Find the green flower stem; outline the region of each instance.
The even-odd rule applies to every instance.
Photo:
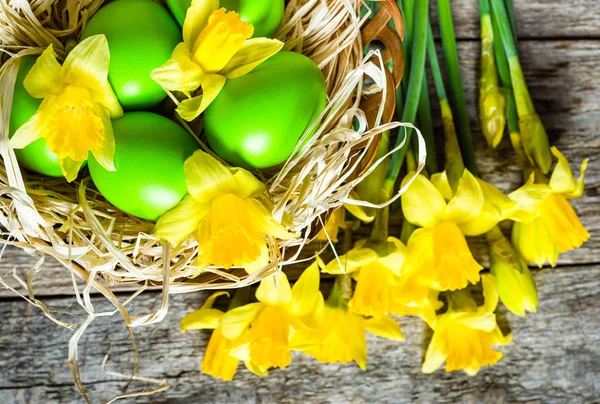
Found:
[[[424,71],[417,113],[418,126],[425,140],[427,153],[426,164],[426,168],[427,172],[432,173],[438,172],[438,165],[434,134],[431,115],[431,108],[426,74]],[[417,138],[413,136],[412,149],[413,151],[417,149],[416,143]]]
[[[508,62],[508,66],[510,74],[519,118],[522,142],[526,154],[533,160],[543,173],[547,173],[552,163],[552,156],[550,150],[549,141],[544,127],[536,111],[529,93],[520,64],[516,44],[511,31],[505,6],[504,0],[491,0],[492,8],[495,20]]]
[[[466,102],[463,89],[455,35],[450,4],[450,0],[438,0],[438,9],[444,54],[451,90],[449,99],[456,119],[456,127],[460,146],[466,167],[475,175],[477,175],[477,171],[474,150],[466,106]]]
[[[519,123],[512,83],[508,66],[508,63],[500,35],[497,19],[495,13],[492,13],[493,17],[493,34],[496,39],[494,42],[494,53],[500,82],[505,91],[507,112],[507,119],[510,134],[520,134]]]
[[[422,83],[424,75],[425,55],[427,35],[427,29],[429,25],[429,16],[428,12],[429,4],[429,0],[417,0],[415,8],[415,19],[411,58],[410,71],[410,75],[408,84],[406,101],[402,113],[402,122],[415,123]],[[392,156],[388,170],[385,177],[394,184],[398,176],[407,151],[412,131],[407,129],[405,146]],[[405,138],[400,133],[397,138],[395,147],[398,147]]]
[[[510,25],[512,34],[515,41],[516,43],[517,39],[517,36],[516,23],[514,11],[513,2],[512,0],[505,0],[505,7],[506,7]]]
[[[445,138],[445,167],[452,190],[456,190],[459,180],[462,176],[465,168],[454,124],[454,118],[447,97],[437,54],[432,31],[430,25],[427,43],[427,53],[439,101]]]

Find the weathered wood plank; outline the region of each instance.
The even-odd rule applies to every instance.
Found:
[[[522,38],[553,38],[557,39],[570,38],[600,38],[600,3],[594,0],[513,0],[518,36]],[[477,0],[453,0],[452,8],[457,38],[468,39],[479,38],[479,13]],[[436,11],[436,2],[432,1],[430,6],[432,10],[431,21],[437,34],[438,17]]]
[[[572,164],[578,164],[586,156],[592,158],[586,177],[586,192],[585,197],[572,201],[591,235],[590,240],[580,249],[562,256],[559,263],[565,265],[597,262],[600,255],[600,167],[596,160],[600,153],[600,71],[597,67],[600,63],[600,48],[597,41],[529,41],[521,43],[522,64],[537,108],[546,126],[552,142],[565,154]],[[477,97],[478,44],[474,42],[459,42],[465,87],[478,155],[480,172],[483,178],[495,184],[505,191],[516,189],[523,181],[514,159],[509,140],[505,138],[496,150],[488,150],[478,128],[476,101]],[[71,279],[64,276],[65,269],[51,259],[47,259],[44,270],[34,284],[39,295],[72,294]],[[16,266],[21,275],[35,263],[34,259],[9,248],[0,261],[0,276],[15,284],[7,274]],[[472,243],[477,258],[486,264],[486,249],[481,240],[473,239]],[[395,220],[392,234],[399,235],[399,220]],[[11,296],[12,292],[0,288],[0,296]],[[369,234],[366,227],[358,233]],[[441,133],[438,119],[437,133]]]
[[[353,365],[323,365],[298,353],[289,369],[272,371],[268,378],[258,378],[241,368],[233,383],[225,384],[200,374],[199,365],[209,334],[204,332],[179,333],[178,323],[184,313],[200,306],[203,294],[174,297],[169,319],[150,328],[135,329],[142,358],[140,375],[167,379],[172,389],[153,397],[139,398],[138,402],[168,403],[177,402],[433,402],[534,402],[573,403],[596,402],[600,396],[600,301],[597,296],[600,285],[600,264],[542,271],[535,274],[540,296],[540,311],[521,319],[508,314],[514,343],[501,349],[506,356],[497,366],[482,370],[476,378],[459,373],[446,374],[440,371],[428,376],[420,373],[420,363],[423,352],[423,324],[415,319],[403,318],[401,322],[407,341],[399,343],[369,337],[369,365],[366,373]],[[71,382],[71,373],[65,362],[68,341],[72,331],[55,327],[36,310],[20,301],[4,301],[0,308],[0,390],[7,403],[43,402],[68,403],[81,401]],[[127,337],[118,317],[99,320],[84,338],[85,346],[80,355],[83,380],[91,391],[90,398],[95,402],[103,401],[120,392],[118,379],[102,374],[100,364],[107,351],[111,350],[110,368],[126,372],[131,366]],[[82,322],[82,311],[67,298],[55,298],[49,303],[64,312],[59,316],[67,321]],[[138,302],[136,309],[147,313],[158,304],[159,294],[152,294]],[[143,388],[144,383],[132,382],[127,391]],[[93,304],[102,306],[101,298],[93,298]]]

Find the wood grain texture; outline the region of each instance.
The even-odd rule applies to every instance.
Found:
[[[558,269],[535,271],[540,297],[540,312],[525,318],[506,315],[512,329],[513,344],[500,348],[506,356],[496,367],[482,370],[476,378],[461,373],[424,375],[419,370],[424,344],[424,325],[417,320],[404,318],[400,321],[407,340],[401,344],[370,337],[368,373],[355,366],[322,365],[298,353],[289,369],[272,371],[268,378],[258,378],[241,368],[235,382],[226,384],[201,375],[198,365],[210,334],[202,332],[179,333],[178,324],[183,314],[200,306],[207,295],[202,293],[172,297],[169,319],[151,327],[134,329],[142,358],[140,375],[166,379],[172,387],[168,392],[136,401],[158,403],[223,402],[296,402],[493,403],[516,402],[539,403],[600,403],[600,217],[600,68],[600,3],[595,0],[513,0],[515,4],[523,69],[537,109],[545,124],[552,142],[567,156],[573,167],[585,157],[591,158],[586,179],[586,196],[572,202],[592,237],[581,249],[561,256]],[[68,343],[73,331],[57,327],[35,309],[6,290],[0,288],[0,394],[6,403],[83,403],[73,384],[70,370],[66,363]],[[476,0],[454,0],[452,5],[470,117],[478,155],[478,164],[482,177],[508,192],[523,182],[507,138],[495,150],[488,150],[479,131],[476,106],[479,51],[479,23]],[[98,319],[84,338],[86,348],[80,352],[83,380],[94,402],[102,402],[122,392],[144,389],[144,383],[133,382],[123,389],[124,381],[101,370],[102,359],[110,351],[109,369],[127,373],[134,363],[130,345],[122,321],[117,317]],[[34,284],[36,291],[61,320],[82,323],[85,317],[73,298],[71,280],[63,274],[67,270],[49,259]],[[0,276],[14,286],[13,268],[23,277],[36,260],[13,248],[7,248],[0,261]],[[142,315],[152,312],[160,305],[160,293],[148,292],[133,304],[132,312]],[[486,248],[480,239],[470,239],[470,243],[478,261],[487,264]],[[392,215],[392,233],[399,233],[400,216]],[[107,306],[101,297],[93,297],[92,302],[97,309]],[[368,235],[369,227],[362,227],[354,236]],[[437,15],[433,12],[432,20],[437,33]],[[441,133],[438,120],[436,130]]]
[[[295,355],[292,365],[284,370],[272,371],[268,378],[257,378],[241,367],[233,383],[226,384],[201,374],[198,366],[210,333],[198,331],[181,334],[177,326],[183,314],[200,306],[204,294],[174,297],[171,318],[153,327],[135,329],[142,358],[140,375],[167,379],[172,389],[152,397],[140,398],[136,402],[169,403],[214,402],[220,403],[319,402],[471,403],[482,402],[580,403],[597,402],[600,396],[600,264],[541,271],[535,274],[540,296],[540,312],[522,319],[508,314],[514,343],[501,349],[505,356],[497,366],[483,369],[477,377],[469,377],[462,373],[437,372],[432,375],[420,374],[420,363],[423,352],[423,323],[413,318],[404,318],[400,320],[407,341],[393,342],[373,337],[368,339],[369,355],[368,371],[364,372],[354,365],[324,365],[300,354]],[[55,327],[37,311],[19,301],[5,301],[0,307],[0,388],[7,403],[72,403],[81,401],[71,381],[70,371],[65,363],[68,341],[72,331]],[[132,362],[118,363],[131,357],[127,337],[118,317],[94,322],[94,332],[84,336],[86,349],[81,352],[83,379],[94,402],[101,402],[120,392],[143,388],[143,383],[133,382],[124,390],[118,390],[124,382],[102,373],[100,363],[110,348],[109,368],[126,373]],[[82,314],[69,298],[50,298],[50,305],[62,311],[61,318],[73,322],[82,322]],[[136,311],[149,312],[158,302],[158,293],[139,301]],[[100,307],[103,303],[98,297],[92,302]]]
[[[600,41],[573,41],[528,41],[520,44],[523,68],[537,109],[546,127],[552,143],[566,155],[575,171],[584,156],[591,159],[586,176],[586,189],[584,197],[572,202],[591,235],[591,239],[578,250],[562,255],[559,261],[560,266],[597,262],[600,256],[600,166],[597,161],[600,154],[600,68]],[[481,176],[505,191],[514,190],[524,182],[515,160],[509,140],[506,136],[496,150],[487,149],[478,127],[477,106],[477,76],[479,52],[479,44],[473,41],[459,42],[464,84],[478,157],[478,164]],[[34,283],[38,296],[57,295],[72,295],[71,279],[64,276],[65,269],[51,258],[45,262],[43,271]],[[17,285],[10,274],[15,266],[22,276],[37,261],[10,247],[0,261],[0,276],[13,285]],[[487,249],[481,239],[470,239],[476,258],[485,265],[487,261]],[[399,235],[400,218],[398,214],[392,217],[392,235]],[[438,118],[436,98],[431,87],[434,116]],[[368,235],[370,228],[365,226],[357,232],[357,237]],[[13,296],[11,292],[0,287],[0,296]],[[436,118],[436,134],[441,135],[441,123]]]
[[[556,39],[579,38],[600,38],[600,2],[593,0],[513,0],[518,33],[519,37],[529,39],[542,39],[551,38]],[[456,36],[460,39],[470,39],[479,38],[479,17],[478,2],[474,0],[453,0],[451,4],[455,25]],[[430,1],[432,13],[431,18],[435,35],[438,31],[438,19],[436,11],[437,1]]]

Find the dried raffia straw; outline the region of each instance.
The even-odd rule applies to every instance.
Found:
[[[399,127],[415,128],[409,124],[384,122],[384,105],[388,95],[390,75],[386,70],[380,51],[370,51],[364,57],[361,30],[369,16],[360,17],[361,0],[288,0],[284,20],[276,37],[285,43],[284,49],[303,53],[316,62],[325,77],[329,101],[325,110],[297,144],[306,144],[277,169],[257,173],[269,190],[262,198],[274,207],[273,216],[299,237],[286,241],[267,239],[270,256],[269,264],[250,276],[241,268],[226,269],[210,267],[200,273],[195,265],[198,247],[192,239],[175,248],[162,244],[153,237],[154,224],[125,214],[106,201],[94,187],[89,176],[71,184],[61,179],[50,179],[20,170],[13,150],[8,148],[9,125],[14,85],[21,56],[28,54],[39,54],[51,43],[62,58],[90,17],[102,4],[103,0],[0,0],[0,55],[4,55],[0,73],[0,152],[3,162],[0,166],[0,224],[8,231],[1,243],[18,247],[37,258],[37,263],[29,273],[26,282],[19,279],[27,294],[17,291],[0,278],[0,283],[42,310],[44,314],[61,326],[77,328],[54,317],[53,311],[35,298],[32,283],[34,276],[43,277],[42,264],[46,256],[54,257],[68,270],[62,276],[71,276],[77,302],[88,315],[70,339],[68,358],[76,384],[85,399],[90,401],[79,375],[78,350],[83,335],[97,317],[119,314],[127,327],[137,362],[129,375],[118,375],[128,380],[139,380],[158,384],[157,389],[124,394],[115,398],[134,397],[169,388],[163,380],[149,379],[135,374],[140,360],[131,328],[160,322],[168,313],[169,295],[211,289],[236,288],[250,285],[279,272],[283,266],[304,261],[299,255],[316,226],[322,226],[322,215],[349,202],[350,191],[384,159],[377,160],[365,173],[357,175],[359,164],[369,155],[382,132]],[[128,304],[150,288],[163,291],[155,312],[132,316],[127,309]],[[366,111],[361,110],[361,101],[366,95],[381,93],[381,105],[367,117]],[[114,307],[115,311],[99,312],[92,306],[91,291],[100,292]],[[124,302],[113,293],[117,286],[137,290]],[[424,164],[425,148],[419,131],[419,172]],[[79,290],[76,279],[85,281],[84,290]],[[403,188],[393,199],[377,207],[389,204],[401,194]],[[307,139],[313,128],[316,135]],[[402,144],[388,154],[403,148]],[[200,142],[199,133],[192,133]]]

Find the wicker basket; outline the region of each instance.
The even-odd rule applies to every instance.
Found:
[[[153,238],[153,223],[129,216],[111,205],[95,189],[89,177],[82,174],[78,180],[70,184],[62,179],[50,179],[20,170],[13,151],[7,148],[12,92],[20,55],[39,53],[52,42],[59,56],[64,56],[67,39],[77,36],[85,22],[102,4],[101,0],[79,1],[78,9],[65,12],[68,1],[50,0],[32,3],[31,9],[13,10],[6,0],[0,0],[0,47],[12,57],[4,57],[0,72],[1,150],[3,161],[0,167],[0,222],[9,232],[6,243],[19,247],[38,258],[38,272],[45,256],[52,256],[66,267],[65,277],[75,276],[86,283],[83,294],[94,289],[109,299],[130,327],[161,321],[167,313],[169,294],[193,292],[198,290],[239,287],[257,282],[298,259],[300,252],[322,226],[324,216],[344,203],[355,184],[363,178],[368,167],[373,162],[382,132],[395,126],[391,122],[395,106],[395,91],[402,77],[403,67],[402,39],[404,25],[395,0],[381,1],[378,11],[365,21],[360,16],[361,0],[289,0],[277,38],[286,43],[285,49],[299,51],[313,59],[325,75],[330,103],[317,124],[317,133],[307,146],[274,172],[260,173],[270,191],[274,217],[280,220],[286,216],[289,229],[300,234],[297,239],[285,241],[268,240],[272,259],[268,266],[250,276],[242,269],[209,268],[194,278],[197,246],[193,240],[173,249]],[[162,289],[162,303],[155,313],[132,318],[113,291],[124,284],[142,291],[149,287]],[[28,287],[30,299],[55,321],[50,312],[33,298],[33,289]],[[378,49],[364,56],[364,49],[376,40]],[[365,73],[371,76],[374,86],[363,86]],[[358,130],[352,128],[357,119],[363,123]],[[394,66],[391,72],[385,66],[390,60]],[[389,28],[390,19],[394,22],[395,29]],[[321,191],[313,194],[305,189]]]

